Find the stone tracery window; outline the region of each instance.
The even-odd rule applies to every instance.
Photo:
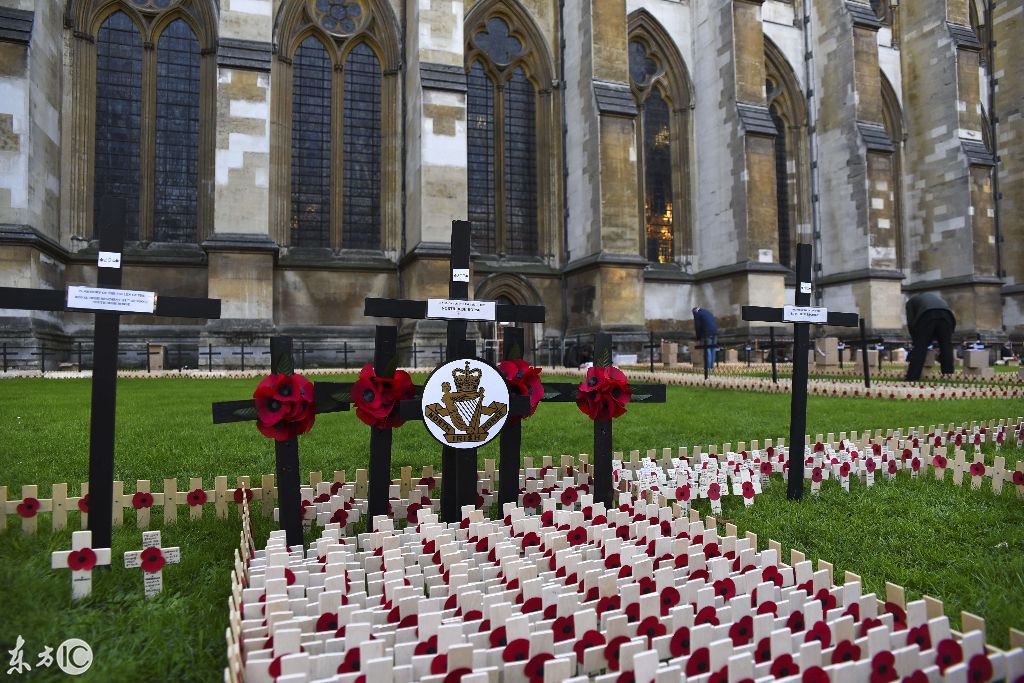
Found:
[[[487,254],[530,256],[538,254],[537,137],[537,91],[524,60],[527,49],[525,41],[514,33],[506,17],[492,16],[468,38],[472,49],[467,57],[468,67],[467,119],[468,123],[468,216],[473,225],[473,247]]]
[[[674,46],[659,24],[647,12],[637,11],[630,17],[630,38],[628,47],[630,83],[638,108],[637,129],[638,174],[641,209],[643,254],[650,263],[673,263],[690,253],[688,194],[689,173],[688,116],[690,105],[690,91],[686,68]]]
[[[287,155],[272,184],[272,216],[278,241],[296,247],[383,250],[394,244],[398,221],[392,229],[384,227],[401,202],[395,187],[400,174],[395,149],[384,142],[397,134],[398,60],[397,40],[386,3],[375,0],[292,0],[283,7],[277,39],[282,48],[275,66],[277,109],[284,117],[282,154]]]
[[[84,125],[75,125],[67,143],[87,151],[70,162],[74,173],[81,173],[92,181],[69,192],[73,237],[90,239],[104,196],[122,197],[126,200],[125,239],[195,244],[209,228],[207,199],[200,197],[199,186],[213,174],[210,163],[204,163],[203,147],[212,147],[212,122],[200,122],[200,102],[213,87],[212,75],[202,78],[203,46],[212,44],[214,20],[210,7],[201,0],[136,0],[107,3],[92,0],[70,3],[67,18],[77,29],[72,46],[72,99],[76,104],[75,117]],[[94,68],[87,68],[86,51],[95,54]],[[94,102],[89,110],[81,109],[89,102]]]

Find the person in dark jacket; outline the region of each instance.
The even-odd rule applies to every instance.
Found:
[[[955,318],[948,304],[938,294],[926,292],[914,295],[906,303],[907,325],[913,341],[913,347],[908,358],[907,381],[916,381],[920,379],[929,344],[933,341],[937,342],[942,374],[952,374],[954,370],[952,337],[956,324]]]
[[[703,347],[705,361],[705,365],[709,370],[714,367],[715,349],[717,342],[717,336],[718,332],[717,325],[714,315],[708,310],[700,307],[696,307],[692,309],[695,325],[695,333],[696,339],[700,341]]]

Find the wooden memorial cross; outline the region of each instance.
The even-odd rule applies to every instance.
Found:
[[[145,597],[150,598],[159,594],[163,588],[162,569],[167,564],[178,564],[180,560],[180,548],[176,547],[166,548],[161,548],[161,531],[144,531],[143,536],[143,549],[138,551],[129,551],[124,554],[124,567],[129,568],[141,568],[143,573]]]
[[[506,423],[500,438],[499,491],[499,505],[516,501],[519,487],[520,433],[521,422],[511,421]],[[595,502],[603,502],[607,508],[611,507],[613,490],[612,473],[612,422],[608,420],[594,420],[594,432]],[[577,402],[579,383],[543,383],[544,394],[541,403],[556,402]],[[632,397],[630,403],[663,403],[667,400],[665,384],[631,384]],[[599,333],[595,336],[594,365],[600,367],[610,367],[612,363],[612,336],[606,333]],[[516,344],[515,335],[521,335],[523,331],[515,328],[505,328],[505,359],[516,358],[511,353],[522,346]],[[524,412],[529,410],[528,398],[520,397],[526,401]],[[517,406],[513,404],[510,412],[515,416]]]
[[[293,436],[284,441],[275,441],[276,477],[278,501],[278,520],[281,528],[285,530],[288,545],[302,547],[304,539],[302,520],[302,506],[298,441],[297,437]],[[213,424],[221,424],[257,420],[257,411],[254,399],[213,403],[212,408]],[[292,356],[292,341],[290,337],[278,336],[271,338],[271,374],[294,374],[294,364]],[[314,396],[317,414],[345,411],[349,410],[348,394],[330,390],[333,385],[323,388],[318,383],[314,383]]]
[[[649,331],[649,342],[642,348],[648,349],[649,353],[649,371],[653,373],[654,371],[654,350],[659,347],[655,343],[654,338],[655,336],[654,331]]]
[[[92,583],[92,570],[97,566],[109,566],[111,561],[111,548],[92,548],[92,531],[77,531],[72,533],[72,549],[68,551],[57,551],[52,553],[52,559],[51,568],[56,569],[70,569],[72,573],[72,599],[76,600],[86,597],[91,593]]]
[[[89,468],[90,500],[89,525],[96,547],[107,548],[111,547],[113,503],[113,467],[115,448],[116,395],[119,324],[121,314],[138,314],[158,316],[219,319],[222,303],[216,299],[161,296],[154,292],[121,289],[122,275],[121,265],[126,207],[124,199],[106,197],[101,200],[101,214],[98,227],[99,243],[97,287],[68,286],[67,290],[0,288],[0,309],[60,311],[71,310],[95,313],[90,438],[90,463]]]
[[[794,329],[794,353],[791,391],[790,452],[787,497],[792,500],[802,499],[804,480],[804,458],[808,370],[809,324],[826,324],[836,326],[857,327],[859,320],[858,314],[829,312],[826,308],[810,307],[812,287],[811,278],[811,246],[807,244],[798,244],[796,265],[797,283],[794,306],[779,308],[752,306],[742,306],[742,319],[746,321],[763,322],[792,322]]]
[[[415,319],[441,319],[447,321],[447,348],[446,358],[448,362],[464,357],[468,321],[527,323],[544,323],[544,306],[526,306],[469,300],[471,233],[471,223],[467,221],[452,221],[452,230],[449,291],[449,299],[407,300],[369,298],[365,299],[364,316]],[[449,446],[442,446],[442,517],[447,521],[457,521],[461,504],[470,504],[475,498],[475,483],[477,464],[476,449],[459,449]],[[471,479],[474,483],[472,494],[467,488]]]

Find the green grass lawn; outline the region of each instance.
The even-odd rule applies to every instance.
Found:
[[[1024,590],[1024,505],[1008,485],[999,497],[927,478],[913,482],[902,473],[894,483],[882,482],[869,491],[855,485],[848,495],[829,481],[820,497],[795,504],[786,501],[782,481],[774,481],[751,509],[727,497],[722,518],[758,534],[762,548],[769,538],[834,563],[837,571],[850,570],[864,576],[868,590],[883,592],[885,579],[906,586],[912,598],[926,593],[943,600],[955,623],[962,608],[988,618],[990,642],[1006,646],[1008,626],[1024,627],[1024,604],[1018,598]],[[26,639],[26,661],[35,665],[37,652],[74,636],[92,643],[95,665],[81,680],[125,680],[141,677],[181,680],[214,680],[223,666],[231,551],[238,543],[239,519],[216,520],[209,511],[200,524],[185,520],[162,527],[160,512],[154,507],[154,528],[162,528],[165,546],[181,545],[184,563],[165,569],[165,593],[152,601],[143,600],[140,571],[120,569],[96,574],[93,598],[69,608],[70,573],[49,569],[49,552],[69,547],[70,530],[50,534],[48,515],[43,515],[40,535],[23,537],[15,517],[0,538],[0,602],[6,615],[0,627],[0,650],[12,649],[18,634]],[[135,479],[151,479],[158,490],[164,477],[177,476],[182,490],[190,476],[204,476],[208,488],[216,474],[258,476],[274,472],[272,442],[260,436],[252,424],[211,425],[209,403],[251,396],[256,380],[123,379],[119,382],[116,475],[132,492]],[[21,484],[40,484],[40,497],[48,497],[50,483],[67,482],[73,495],[87,476],[90,383],[86,380],[0,380],[0,421],[5,427],[0,453],[0,484],[9,486],[8,498],[19,497]],[[789,396],[669,386],[667,404],[638,406],[615,423],[615,448],[622,450],[715,444],[783,436],[788,434]],[[1024,413],[1020,401],[986,400],[929,402],[809,397],[808,432],[821,433],[1000,418]],[[366,466],[369,430],[350,413],[322,415],[314,431],[301,438],[302,471],[354,470]],[[545,405],[523,428],[524,454],[537,456],[591,452],[590,423],[573,405]],[[439,464],[439,448],[420,425],[410,424],[396,432],[393,466]],[[114,538],[114,562],[120,563],[123,552],[141,546],[131,509]],[[262,543],[271,526],[255,510],[258,538]],[[53,666],[31,680],[65,679]],[[481,458],[497,458],[497,445],[481,448]],[[1024,451],[1003,449],[1009,463],[1015,463]],[[71,513],[69,524],[78,528],[78,513]]]

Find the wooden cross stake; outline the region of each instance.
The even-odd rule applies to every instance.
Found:
[[[97,566],[109,566],[111,562],[111,548],[92,548],[92,531],[77,531],[72,533],[72,549],[68,551],[57,551],[52,553],[51,564],[52,569],[70,569],[72,573],[72,600],[79,600],[91,594],[92,584],[92,570]]]
[[[163,584],[162,577],[162,569],[167,564],[178,564],[180,560],[180,548],[176,547],[166,548],[161,548],[161,531],[145,531],[143,535],[143,549],[138,551],[129,551],[124,554],[124,567],[129,568],[141,568],[143,573],[145,597],[150,598],[156,596],[162,591]]]

